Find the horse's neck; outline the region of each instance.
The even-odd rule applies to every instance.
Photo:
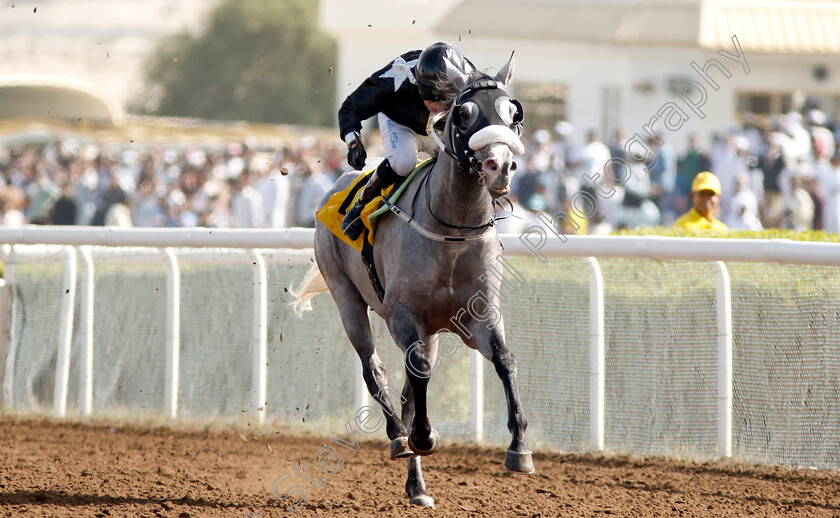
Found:
[[[478,176],[458,170],[457,162],[441,151],[430,175],[429,194],[431,210],[437,218],[452,225],[463,226],[472,226],[484,224],[488,222],[492,213],[492,199]]]

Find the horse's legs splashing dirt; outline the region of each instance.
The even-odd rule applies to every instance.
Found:
[[[386,421],[386,434],[392,441],[390,453],[392,459],[411,455],[406,439],[407,433],[402,421],[398,418],[388,395],[388,383],[384,365],[376,353],[367,312],[368,306],[351,280],[342,272],[334,270],[324,274],[337,305],[344,328],[361,361],[365,383],[371,396],[382,406]]]

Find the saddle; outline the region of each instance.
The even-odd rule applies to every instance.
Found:
[[[360,252],[373,288],[381,302],[384,298],[384,290],[375,267],[373,252],[375,225],[379,215],[389,210],[392,205],[396,203],[402,193],[418,172],[435,160],[431,158],[418,163],[413,171],[403,179],[384,189],[381,194],[370,201],[363,209],[360,216],[364,225],[364,230],[357,239],[351,240],[341,229],[341,223],[346,213],[355,203],[363,186],[367,183],[375,170],[370,170],[363,173],[353,180],[347,188],[331,195],[326,204],[316,212],[316,218],[322,222],[334,235]]]
[[[365,228],[363,232],[356,240],[352,240],[342,232],[340,225],[346,212],[354,205],[362,188],[366,185],[374,171],[373,169],[364,172],[354,179],[348,187],[331,195],[325,205],[316,212],[316,218],[320,221],[335,235],[340,239],[362,253],[366,245],[372,247],[374,243],[375,226],[379,216],[385,212],[389,211],[389,206],[383,202],[387,198],[387,204],[395,204],[407,186],[416,175],[420,171],[432,162],[431,158],[418,163],[414,170],[403,179],[384,189],[381,194],[373,199],[364,207],[360,216]]]

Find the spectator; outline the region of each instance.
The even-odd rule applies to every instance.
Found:
[[[163,227],[166,219],[165,200],[156,186],[156,175],[150,175],[142,179],[138,188],[134,205],[133,220],[136,227]]]
[[[824,230],[828,233],[836,234],[840,232],[840,148],[838,148],[832,157],[830,167],[816,178],[825,201],[825,207],[823,215]]]
[[[290,190],[290,182],[288,178],[288,170],[283,168],[280,163],[282,157],[276,157],[270,166],[267,159],[263,159],[265,163],[257,168],[260,179],[257,183],[256,189],[261,196],[264,215],[264,227],[271,228],[284,228],[288,226],[287,221],[288,207],[291,197]]]
[[[732,209],[731,214],[727,222],[727,226],[734,230],[761,230],[762,226],[758,216],[758,198],[751,188],[747,173],[741,172],[736,179],[736,192],[732,200]]]
[[[549,173],[545,170],[541,170],[538,166],[538,159],[534,154],[529,154],[526,159],[525,166],[515,177],[515,193],[519,199],[524,200],[526,204],[533,194],[538,184],[548,189],[549,183],[546,178]],[[555,200],[558,196],[552,196]]]
[[[99,204],[90,225],[99,226],[105,226],[105,217],[109,209],[114,205],[120,203],[124,203],[126,199],[125,193],[120,186],[118,177],[112,174],[110,178],[110,182],[107,188],[103,193]]]
[[[613,139],[610,142],[608,146],[611,158],[614,159],[624,159],[625,153],[626,138],[622,130],[619,129],[615,131]]]
[[[531,185],[530,194],[524,204],[525,208],[533,212],[549,212],[548,199],[548,194],[547,183],[543,175],[535,175],[530,183]],[[568,198],[566,195],[561,198],[561,206]]]
[[[240,228],[262,228],[264,221],[264,213],[262,203],[262,198],[258,192],[250,185],[250,173],[248,169],[243,169],[237,178],[230,178],[230,184],[232,193],[231,208],[231,222],[233,227]]]
[[[305,227],[314,227],[315,223],[315,213],[319,206],[322,199],[332,186],[334,182],[330,176],[324,173],[319,164],[310,162],[304,163],[299,169],[302,173],[305,179],[297,198],[296,222],[298,226]]]
[[[674,228],[690,230],[704,229],[713,230],[727,230],[726,225],[715,218],[715,214],[718,210],[721,191],[721,184],[718,178],[710,172],[705,171],[698,174],[693,181],[691,188],[692,209],[678,218],[674,224]]]
[[[618,171],[619,167],[615,167],[615,174],[616,182],[622,184],[623,192],[619,214],[619,218],[615,226],[619,228],[632,228],[658,225],[660,221],[660,212],[656,205],[651,198],[651,180],[644,163],[644,157],[639,153],[633,153],[630,161],[622,172]]]
[[[807,176],[803,178],[803,187],[811,198],[814,207],[812,224],[811,228],[815,230],[823,230],[824,228],[825,199],[818,185],[813,176]]]
[[[16,187],[10,185],[3,188],[0,192],[0,226],[16,228],[23,226],[25,223],[25,219],[23,211],[26,201],[25,196],[22,190]]]
[[[77,205],[73,195],[75,187],[74,183],[68,179],[63,186],[61,196],[52,207],[50,218],[50,224],[55,225],[75,225],[77,217]]]
[[[778,227],[781,219],[781,207],[782,197],[779,185],[779,176],[786,167],[785,158],[782,149],[782,134],[768,131],[764,134],[767,142],[767,153],[760,158],[759,166],[763,174],[764,195],[760,207],[762,221],[765,227]]]
[[[209,194],[210,204],[210,210],[202,215],[201,226],[212,228],[227,228],[231,227],[231,221],[229,209],[229,196],[226,188],[225,188]]]
[[[182,227],[186,228],[198,226],[198,215],[192,211],[187,197],[178,187],[173,187],[166,199],[167,213],[165,223],[165,227]]]
[[[709,159],[704,153],[700,151],[698,144],[698,138],[696,134],[690,134],[688,142],[688,149],[684,155],[678,160],[677,171],[677,176],[675,184],[676,193],[675,208],[678,212],[686,212],[691,204],[690,194],[692,182],[696,175],[709,169]]]
[[[122,191],[117,191],[122,195],[115,198],[113,202],[106,211],[104,218],[104,225],[110,227],[130,228],[134,226],[132,221],[130,204],[124,192]]]
[[[30,202],[27,208],[28,213],[27,217],[31,223],[38,224],[48,224],[50,211],[55,203],[61,195],[61,190],[50,178],[47,174],[45,161],[39,159],[34,166],[34,170],[33,181],[29,185],[28,193]]]
[[[656,155],[656,162],[649,169],[651,198],[667,224],[675,219],[674,208],[674,192],[676,188],[677,157],[670,144],[652,136],[648,140],[649,147]]]
[[[610,161],[611,157],[610,149],[605,144],[601,142],[597,131],[591,128],[587,133],[587,143],[583,149],[583,156],[585,172],[591,175],[594,172],[602,172],[606,163]]]
[[[806,184],[806,188],[812,196],[815,206],[814,229],[824,230],[831,233],[839,233],[837,213],[840,209],[837,205],[837,188],[834,170],[830,160],[832,155],[826,142],[815,135],[812,143],[814,159],[810,166],[812,173],[812,181]],[[833,140],[830,145],[833,147]]]
[[[804,175],[796,174],[790,178],[791,190],[784,203],[783,216],[784,228],[800,231],[808,230],[813,228],[813,222],[815,206],[812,198],[805,188]]]

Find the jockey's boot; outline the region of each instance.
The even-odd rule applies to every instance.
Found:
[[[346,214],[341,223],[341,228],[345,235],[352,240],[358,239],[364,229],[364,225],[360,217],[362,211],[365,205],[379,195],[382,190],[394,184],[400,177],[392,168],[388,160],[384,159],[379,165],[370,178],[360,194],[359,200],[354,205]]]

